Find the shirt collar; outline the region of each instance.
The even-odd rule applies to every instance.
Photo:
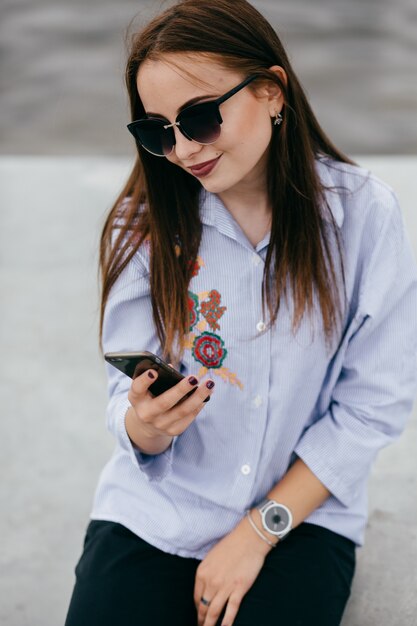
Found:
[[[268,245],[270,238],[269,231],[260,243],[254,248],[239,225],[218,196],[202,188],[200,199],[200,218],[203,223],[214,227],[222,234],[238,242],[252,251],[258,252],[263,248]]]

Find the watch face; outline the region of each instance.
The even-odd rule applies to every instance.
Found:
[[[279,533],[287,529],[290,523],[290,519],[288,514],[286,510],[279,506],[273,506],[266,511],[265,518],[265,523],[268,529],[273,533]]]

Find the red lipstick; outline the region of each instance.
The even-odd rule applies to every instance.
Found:
[[[214,168],[221,157],[221,155],[215,159],[205,162],[189,167],[190,171],[197,177],[202,177],[206,176],[211,173]]]

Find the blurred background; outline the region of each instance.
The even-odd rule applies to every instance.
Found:
[[[125,55],[124,38],[126,27],[133,18],[139,24],[171,3],[156,0],[2,0],[0,26],[1,40],[0,69],[0,154],[71,154],[130,155],[134,149],[124,125],[130,121],[123,80]],[[287,49],[294,68],[306,90],[321,124],[343,151],[352,154],[415,154],[417,149],[417,3],[413,0],[264,0],[252,2],[274,25]]]
[[[0,0],[0,310],[0,512],[0,624],[8,626],[63,626],[98,475],[113,450],[114,440],[105,430],[106,384],[103,361],[98,344],[98,304],[97,253],[102,224],[131,169],[135,145],[126,128],[130,116],[124,87],[125,33],[131,20],[134,28],[171,3],[158,0]],[[417,4],[412,0],[266,0],[253,2],[276,28],[322,126],[339,148],[392,186],[398,194],[409,236],[417,253]],[[417,414],[415,410],[401,439],[380,454],[370,476],[370,512],[365,548],[358,553],[357,575],[342,626],[415,626],[417,611]]]

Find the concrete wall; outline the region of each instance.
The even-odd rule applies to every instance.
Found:
[[[131,155],[134,143],[125,126],[130,120],[123,78],[125,58],[124,34],[131,19],[137,27],[170,4],[171,0],[40,0],[2,0],[0,6],[1,74],[0,103],[0,154]],[[293,68],[306,91],[320,123],[339,148],[350,154],[416,154],[417,138],[417,5],[415,0],[314,0],[252,0],[254,4],[274,26],[283,42]]]

